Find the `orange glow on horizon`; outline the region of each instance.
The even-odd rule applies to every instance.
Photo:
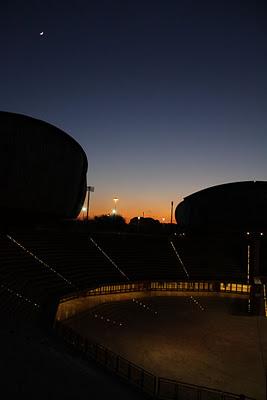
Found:
[[[176,206],[183,200],[183,197],[177,197],[175,186],[170,194],[163,192],[158,195],[144,190],[134,191],[128,192],[121,190],[115,192],[107,191],[102,188],[91,194],[88,215],[89,219],[92,219],[97,216],[112,214],[112,210],[116,209],[116,213],[124,218],[128,224],[133,217],[141,217],[157,219],[162,223],[171,223],[171,203],[173,200],[173,207],[172,222],[176,224],[175,215]],[[78,218],[82,220],[87,218],[87,195]]]
[[[159,220],[162,223],[171,223],[171,211],[166,209],[157,210],[151,209],[153,208],[143,211],[139,209],[128,209],[122,208],[117,210],[117,214],[124,218],[128,224],[132,218],[137,217],[147,217]],[[89,212],[89,219],[92,219],[97,216],[106,215],[112,214],[112,208],[108,209],[104,209],[99,207],[94,207]],[[87,211],[82,210],[77,218],[80,220],[86,220],[87,215]],[[175,206],[173,212],[173,217],[172,219],[173,223],[176,223],[175,218]]]

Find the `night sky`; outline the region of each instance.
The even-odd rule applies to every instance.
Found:
[[[117,210],[126,218],[142,215],[169,220],[171,200],[175,206],[187,195],[206,187],[227,182],[250,180],[266,180],[267,156],[267,2],[254,0],[204,1],[198,0],[134,0],[16,1],[10,0],[1,5],[0,16],[1,61],[0,66],[0,109],[25,114],[42,119],[63,129],[82,145],[89,160],[88,183],[96,188],[91,197],[90,216],[109,213],[114,206],[113,197],[118,196]]]

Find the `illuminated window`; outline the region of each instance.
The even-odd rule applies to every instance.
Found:
[[[194,282],[190,282],[189,285],[189,289],[194,289]]]
[[[177,287],[177,286],[175,282],[170,282],[167,286],[168,289],[176,289]]]
[[[242,292],[242,285],[241,284],[237,284],[237,290],[238,292]]]
[[[220,291],[225,291],[226,290],[225,285],[224,283],[220,283]]]
[[[225,291],[229,292],[230,290],[231,292],[231,284],[226,284],[225,287]]]
[[[248,285],[241,285],[243,286],[242,289],[243,292],[249,292],[250,290],[250,286]]]
[[[235,284],[231,284],[231,290],[233,291],[237,291],[237,285]]]

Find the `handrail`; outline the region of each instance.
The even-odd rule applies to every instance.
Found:
[[[66,302],[73,299],[81,297],[94,296],[109,294],[144,291],[181,291],[186,292],[190,291],[199,292],[215,292],[228,293],[249,294],[251,286],[245,283],[233,282],[209,281],[208,280],[202,281],[164,281],[159,280],[155,281],[142,281],[126,282],[99,286],[100,287],[91,288],[60,297],[60,303]]]
[[[252,398],[242,394],[241,395],[216,389],[173,380],[162,377],[158,377],[139,366],[118,355],[102,345],[88,340],[77,333],[71,328],[61,322],[57,321],[55,325],[55,330],[66,342],[80,354],[87,359],[92,359],[110,371],[114,372],[118,376],[122,378],[148,395],[159,400],[174,400],[178,398],[177,396],[178,390],[181,395],[181,400],[183,397],[181,393],[188,394],[188,390],[191,390],[192,398],[199,399],[205,398],[205,394],[212,392],[220,400],[253,400]],[[167,391],[162,388],[167,385]]]

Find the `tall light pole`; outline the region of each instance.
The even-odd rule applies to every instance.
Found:
[[[117,212],[116,205],[119,199],[116,197],[113,198],[114,204],[114,214],[118,213]]]
[[[171,201],[171,218],[170,222],[172,225],[173,213],[173,201]]]
[[[94,187],[92,186],[87,186],[87,214],[86,219],[88,222],[89,216],[89,209],[90,193],[93,192],[94,192]]]

